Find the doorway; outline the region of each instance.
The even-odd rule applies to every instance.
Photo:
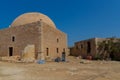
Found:
[[[66,56],[65,52],[62,52],[62,61],[66,61]]]
[[[13,56],[13,47],[9,47],[9,56]]]
[[[87,42],[87,53],[90,54],[91,52],[91,43],[89,42]]]

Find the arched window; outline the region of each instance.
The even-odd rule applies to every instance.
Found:
[[[59,40],[57,37],[57,42],[58,44]]]
[[[12,42],[14,42],[15,41],[15,37],[13,35],[12,37]]]

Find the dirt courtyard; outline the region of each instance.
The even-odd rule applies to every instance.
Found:
[[[16,63],[4,62],[0,61],[0,80],[120,80],[120,62],[114,61],[92,61],[82,60],[71,57],[69,57],[68,60],[68,62],[58,62],[60,63],[52,62],[48,62],[44,64],[30,63]]]

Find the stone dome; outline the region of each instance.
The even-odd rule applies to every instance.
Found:
[[[18,17],[12,22],[11,27],[13,27],[26,24],[38,21],[42,20],[42,22],[43,22],[54,28],[56,28],[56,27],[53,21],[47,16],[43,14],[36,12],[30,12],[32,13],[27,13],[23,14]]]

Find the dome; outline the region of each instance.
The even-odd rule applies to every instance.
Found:
[[[55,25],[51,19],[47,16],[43,14],[36,12],[30,12],[32,13],[27,13],[23,14],[18,17],[12,22],[11,27],[13,27],[26,24],[38,21],[42,20],[42,22],[43,22],[54,28],[56,28]]]

